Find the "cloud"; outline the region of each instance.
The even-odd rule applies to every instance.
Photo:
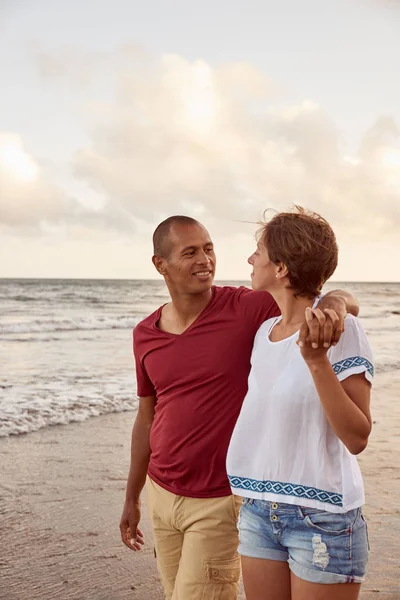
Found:
[[[386,231],[400,223],[400,161],[396,162],[399,134],[398,126],[389,118],[380,118],[363,137],[357,156],[346,156],[344,137],[323,109],[308,100],[297,106],[275,106],[277,87],[263,74],[247,63],[230,64],[214,68],[202,61],[189,62],[181,57],[167,55],[145,75],[139,70],[126,68],[118,74],[114,99],[103,107],[103,115],[91,124],[92,143],[79,151],[73,163],[76,175],[100,187],[111,200],[135,216],[150,222],[177,211],[226,220],[257,219],[261,211],[268,206],[279,208],[298,203],[311,206],[339,224],[358,232],[365,227],[377,232]]]
[[[56,238],[62,229],[76,239],[95,237],[109,233],[124,232],[131,233],[135,228],[135,224],[123,208],[105,203],[93,207],[69,194],[53,182],[46,171],[35,158],[28,153],[20,135],[8,132],[0,132],[0,226],[8,231],[18,229],[29,235],[43,234]]]
[[[378,237],[393,232],[400,222],[400,179],[399,128],[391,118],[381,118],[366,132],[356,153],[349,156],[343,135],[323,109],[308,99],[296,106],[286,106],[280,87],[249,63],[235,63],[213,66],[201,60],[191,61],[176,55],[165,55],[156,60],[136,46],[127,46],[114,54],[80,56],[75,52],[52,58],[41,51],[40,71],[50,85],[73,85],[81,103],[80,118],[88,140],[71,159],[71,170],[74,177],[99,193],[105,199],[100,209],[86,212],[42,177],[39,169],[35,180],[29,184],[8,180],[7,222],[16,226],[33,218],[44,218],[49,222],[81,222],[85,227],[106,228],[129,235],[138,222],[153,224],[172,213],[191,214],[214,224],[219,230],[240,231],[240,221],[256,221],[267,207],[284,208],[296,202],[322,212],[334,225],[355,235]]]
[[[70,208],[67,197],[44,177],[39,163],[25,150],[21,136],[13,133],[0,133],[0,223],[12,227],[24,226],[30,228],[35,226],[41,221],[54,221],[70,213]]]

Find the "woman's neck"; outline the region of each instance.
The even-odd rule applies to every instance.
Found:
[[[281,326],[285,328],[291,328],[292,326],[299,325],[305,320],[305,311],[307,307],[312,307],[315,300],[304,296],[295,297],[295,296],[292,290],[282,289],[275,292],[271,292],[280,309],[282,315]]]

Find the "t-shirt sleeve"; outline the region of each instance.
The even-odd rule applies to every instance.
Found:
[[[251,320],[253,322],[259,327],[264,322],[269,319],[280,315],[280,311],[278,306],[269,292],[263,291],[253,291],[245,287],[240,287],[237,291],[237,300],[241,314],[247,319]]]
[[[140,347],[140,336],[136,333],[136,327],[133,332],[133,348],[135,363],[136,372],[137,390],[137,396],[140,397],[156,396],[156,392],[152,383],[147,373],[141,356]]]
[[[355,374],[364,373],[367,380],[372,383],[374,373],[373,358],[371,349],[365,332],[361,324],[360,320],[355,317],[348,315],[345,320],[345,329],[338,344],[330,350],[330,362],[340,382]]]

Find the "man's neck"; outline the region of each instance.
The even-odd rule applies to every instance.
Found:
[[[163,308],[162,314],[159,323],[159,327],[164,331],[171,333],[180,334],[190,327],[211,300],[212,296],[212,289],[200,294],[175,294],[170,291],[171,295],[171,302]]]

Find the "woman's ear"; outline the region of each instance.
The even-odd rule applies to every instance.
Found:
[[[283,263],[279,263],[277,267],[276,276],[277,279],[281,279],[287,276],[288,275],[288,271],[287,266]]]

